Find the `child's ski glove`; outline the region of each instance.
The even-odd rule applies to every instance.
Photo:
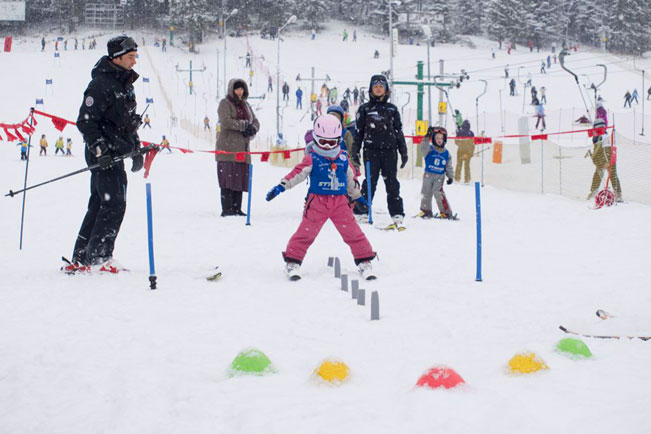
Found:
[[[274,187],[267,193],[266,198],[267,201],[271,201],[273,199],[281,193],[285,191],[285,187],[283,185],[279,184]]]

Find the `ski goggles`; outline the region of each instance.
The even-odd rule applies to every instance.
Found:
[[[320,148],[329,150],[335,148],[340,145],[339,144],[339,139],[335,139],[316,137],[315,140],[316,143]]]
[[[112,58],[116,58],[121,56],[129,52],[136,51],[137,51],[138,46],[134,39],[132,37],[128,37],[120,43],[121,50],[115,53],[110,57]]]

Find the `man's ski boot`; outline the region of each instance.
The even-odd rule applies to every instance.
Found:
[[[429,219],[433,218],[434,216],[432,212],[433,211],[428,211],[420,210],[415,216],[416,218]]]
[[[80,273],[90,273],[90,266],[80,264],[76,262],[72,262],[63,256],[62,258],[65,264],[61,269],[64,273],[70,275],[74,275]]]

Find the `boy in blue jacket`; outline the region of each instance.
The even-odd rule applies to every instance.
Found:
[[[447,184],[452,184],[454,175],[451,155],[445,147],[447,140],[447,132],[445,128],[441,127],[433,127],[431,134],[431,144],[426,138],[420,143],[420,153],[425,156],[425,169],[421,193],[421,209],[417,216],[423,218],[430,218],[435,217],[449,219],[456,219],[456,214],[453,214],[450,206],[443,189],[444,182],[447,175]],[[435,197],[439,211],[438,215],[434,216],[432,210],[432,196]]]

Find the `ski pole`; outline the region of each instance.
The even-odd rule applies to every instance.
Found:
[[[22,190],[14,191],[10,190],[5,196],[13,197],[16,195],[32,189],[70,177],[87,171],[96,169],[100,167],[99,163],[75,171],[32,186],[21,189]],[[139,154],[147,153],[154,147],[142,147],[142,148],[117,157],[112,160],[111,165],[112,165],[125,159],[130,158]]]
[[[21,216],[20,237],[19,245],[19,249],[22,250],[23,239],[24,221],[25,207],[26,199],[26,195],[23,195]],[[24,184],[24,188],[26,188],[29,166],[30,156],[31,142],[32,134],[30,134],[28,140],[27,157],[25,171]],[[34,120],[33,116],[34,108],[32,107],[30,111],[29,122],[30,126],[33,126],[33,122]]]
[[[247,205],[247,211],[246,226],[250,225],[251,205],[252,180],[253,172],[253,166],[251,163],[249,166],[249,180],[248,184]]]
[[[154,255],[153,244],[153,218],[151,194],[151,183],[146,183],[147,216],[148,236],[148,247],[149,257],[150,277],[149,275],[150,289],[155,290],[157,286],[157,279],[155,271]]]
[[[482,248],[481,225],[481,210],[480,187],[480,183],[475,181],[475,188],[476,210],[476,221],[477,229],[476,227],[477,239],[477,250],[476,281],[481,282],[482,280]]]
[[[372,213],[372,203],[371,180],[371,163],[369,159],[365,164],[366,168],[367,193],[368,201],[367,199],[368,208],[368,212],[369,224],[373,224]]]

